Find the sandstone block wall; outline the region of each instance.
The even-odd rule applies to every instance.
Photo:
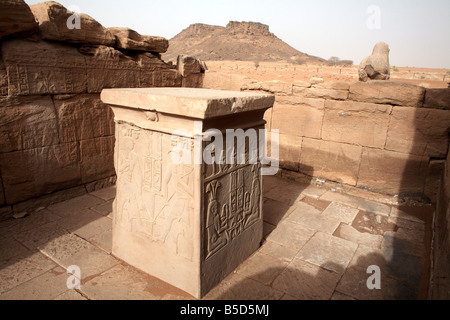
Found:
[[[204,79],[204,88],[240,90],[254,90],[274,93],[276,100],[274,108],[266,113],[267,129],[280,129],[280,160],[282,168],[309,176],[332,181],[384,194],[417,197],[436,202],[440,177],[449,148],[450,114],[450,89],[428,89],[408,83],[392,81],[379,81],[346,83],[342,82],[323,82],[316,78],[309,82],[258,81],[243,76],[206,72]]]
[[[431,298],[436,299],[446,300],[450,299],[450,152],[444,165],[446,166],[442,177],[434,222],[433,261],[432,293]]]
[[[183,66],[170,65],[161,60],[160,54],[167,50],[168,41],[160,37],[142,36],[129,29],[106,29],[92,18],[83,14],[79,16],[81,29],[68,29],[66,23],[72,13],[58,3],[46,2],[28,7],[22,0],[6,0],[0,4],[0,210],[0,217],[7,218],[16,210],[29,210],[20,204],[36,198],[63,190],[76,190],[80,185],[90,190],[114,181],[115,174],[113,161],[114,141],[114,122],[112,112],[109,107],[101,102],[100,93],[103,88],[137,87],[164,87],[201,86],[201,81],[186,81],[205,70],[178,72]]]

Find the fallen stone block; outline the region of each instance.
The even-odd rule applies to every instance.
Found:
[[[25,34],[32,33],[38,29],[38,25],[35,20],[33,15],[28,5],[22,0],[2,0],[0,3],[0,39],[7,36],[17,34]]]
[[[111,32],[115,36],[117,40],[114,48],[129,50],[143,51],[161,53],[165,53],[169,46],[169,41],[163,37],[151,36],[147,36],[141,35],[137,32],[129,28],[117,28],[115,27],[106,29]]]
[[[30,6],[32,12],[39,24],[42,38],[47,40],[62,41],[77,43],[100,45],[113,46],[116,42],[116,37],[93,18],[86,14],[72,12],[57,2],[51,1],[41,3]]]

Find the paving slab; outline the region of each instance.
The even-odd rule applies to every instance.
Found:
[[[73,234],[66,234],[45,243],[39,246],[40,251],[54,261],[65,268],[74,265],[78,266],[81,270],[82,282],[111,268],[119,263],[119,261],[87,241]]]
[[[330,299],[340,278],[340,275],[334,272],[322,268],[296,258],[289,265],[274,281],[272,286],[277,289],[290,295],[291,296],[301,300],[321,300]]]
[[[81,291],[92,300],[159,300],[169,295],[173,297],[178,296],[181,298],[192,299],[192,297],[186,293],[156,278],[141,272],[131,266],[120,264],[94,277],[82,284]]]
[[[263,206],[263,220],[271,224],[276,226],[279,222],[290,214],[295,208],[295,206],[291,206],[279,201],[270,199],[265,199]]]
[[[317,232],[305,245],[299,252],[296,257],[300,259],[337,273],[341,274],[344,272],[352,258],[358,246],[357,244],[322,232]]]
[[[323,216],[319,210],[305,203],[301,202],[296,206],[296,209],[285,219],[288,221],[299,224],[307,228],[312,230],[326,232],[332,234],[336,230],[340,223],[340,221]]]
[[[272,287],[264,285],[258,281],[245,277],[237,273],[232,273],[202,299],[205,300],[279,300],[284,294],[283,292]]]
[[[350,225],[353,221],[356,216],[359,212],[359,209],[356,209],[341,203],[333,202],[322,212],[322,216],[326,217],[326,218],[339,221]]]
[[[67,280],[69,276],[66,272],[66,270],[58,266],[33,279],[24,283],[1,295],[0,296],[0,300],[52,300],[68,290],[67,285]]]
[[[293,249],[300,250],[313,235],[314,234],[314,230],[309,229],[298,224],[288,221],[283,221],[273,230],[267,238],[268,240]]]
[[[7,260],[2,260],[0,264],[0,295],[12,289],[58,266],[52,261],[37,251],[30,253],[26,253]]]
[[[264,253],[257,252],[248,259],[238,267],[235,271],[240,274],[247,277],[258,281],[266,285],[270,285],[273,281],[287,266],[290,263],[284,259],[278,258],[264,254]]]

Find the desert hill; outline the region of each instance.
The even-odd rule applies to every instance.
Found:
[[[163,59],[167,61],[174,61],[179,54],[191,55],[205,61],[212,60],[217,61],[228,60],[251,61],[294,61],[310,63],[316,63],[325,62],[325,60],[320,58],[308,55],[293,48],[270,32],[268,26],[257,22],[240,22],[230,21],[226,27],[203,24],[193,24],[171,39],[169,41],[169,50],[163,55]]]

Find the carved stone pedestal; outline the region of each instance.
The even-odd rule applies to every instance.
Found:
[[[275,97],[263,94],[183,88],[153,88],[149,89],[104,89],[101,96],[103,102],[110,104],[114,112],[116,127],[115,164],[117,176],[117,193],[113,208],[113,254],[126,262],[191,294],[199,299],[221,281],[260,246],[263,228],[262,215],[262,180],[260,158],[256,159],[258,144],[247,143],[255,137],[248,134],[244,149],[239,149],[239,138],[233,139],[231,145],[226,149],[226,129],[236,132],[255,133],[260,141],[263,137],[259,129],[264,129],[264,112],[273,105]],[[217,148],[219,141],[223,142],[223,149]],[[207,157],[218,160],[212,164]],[[245,161],[239,158],[245,155]]]

